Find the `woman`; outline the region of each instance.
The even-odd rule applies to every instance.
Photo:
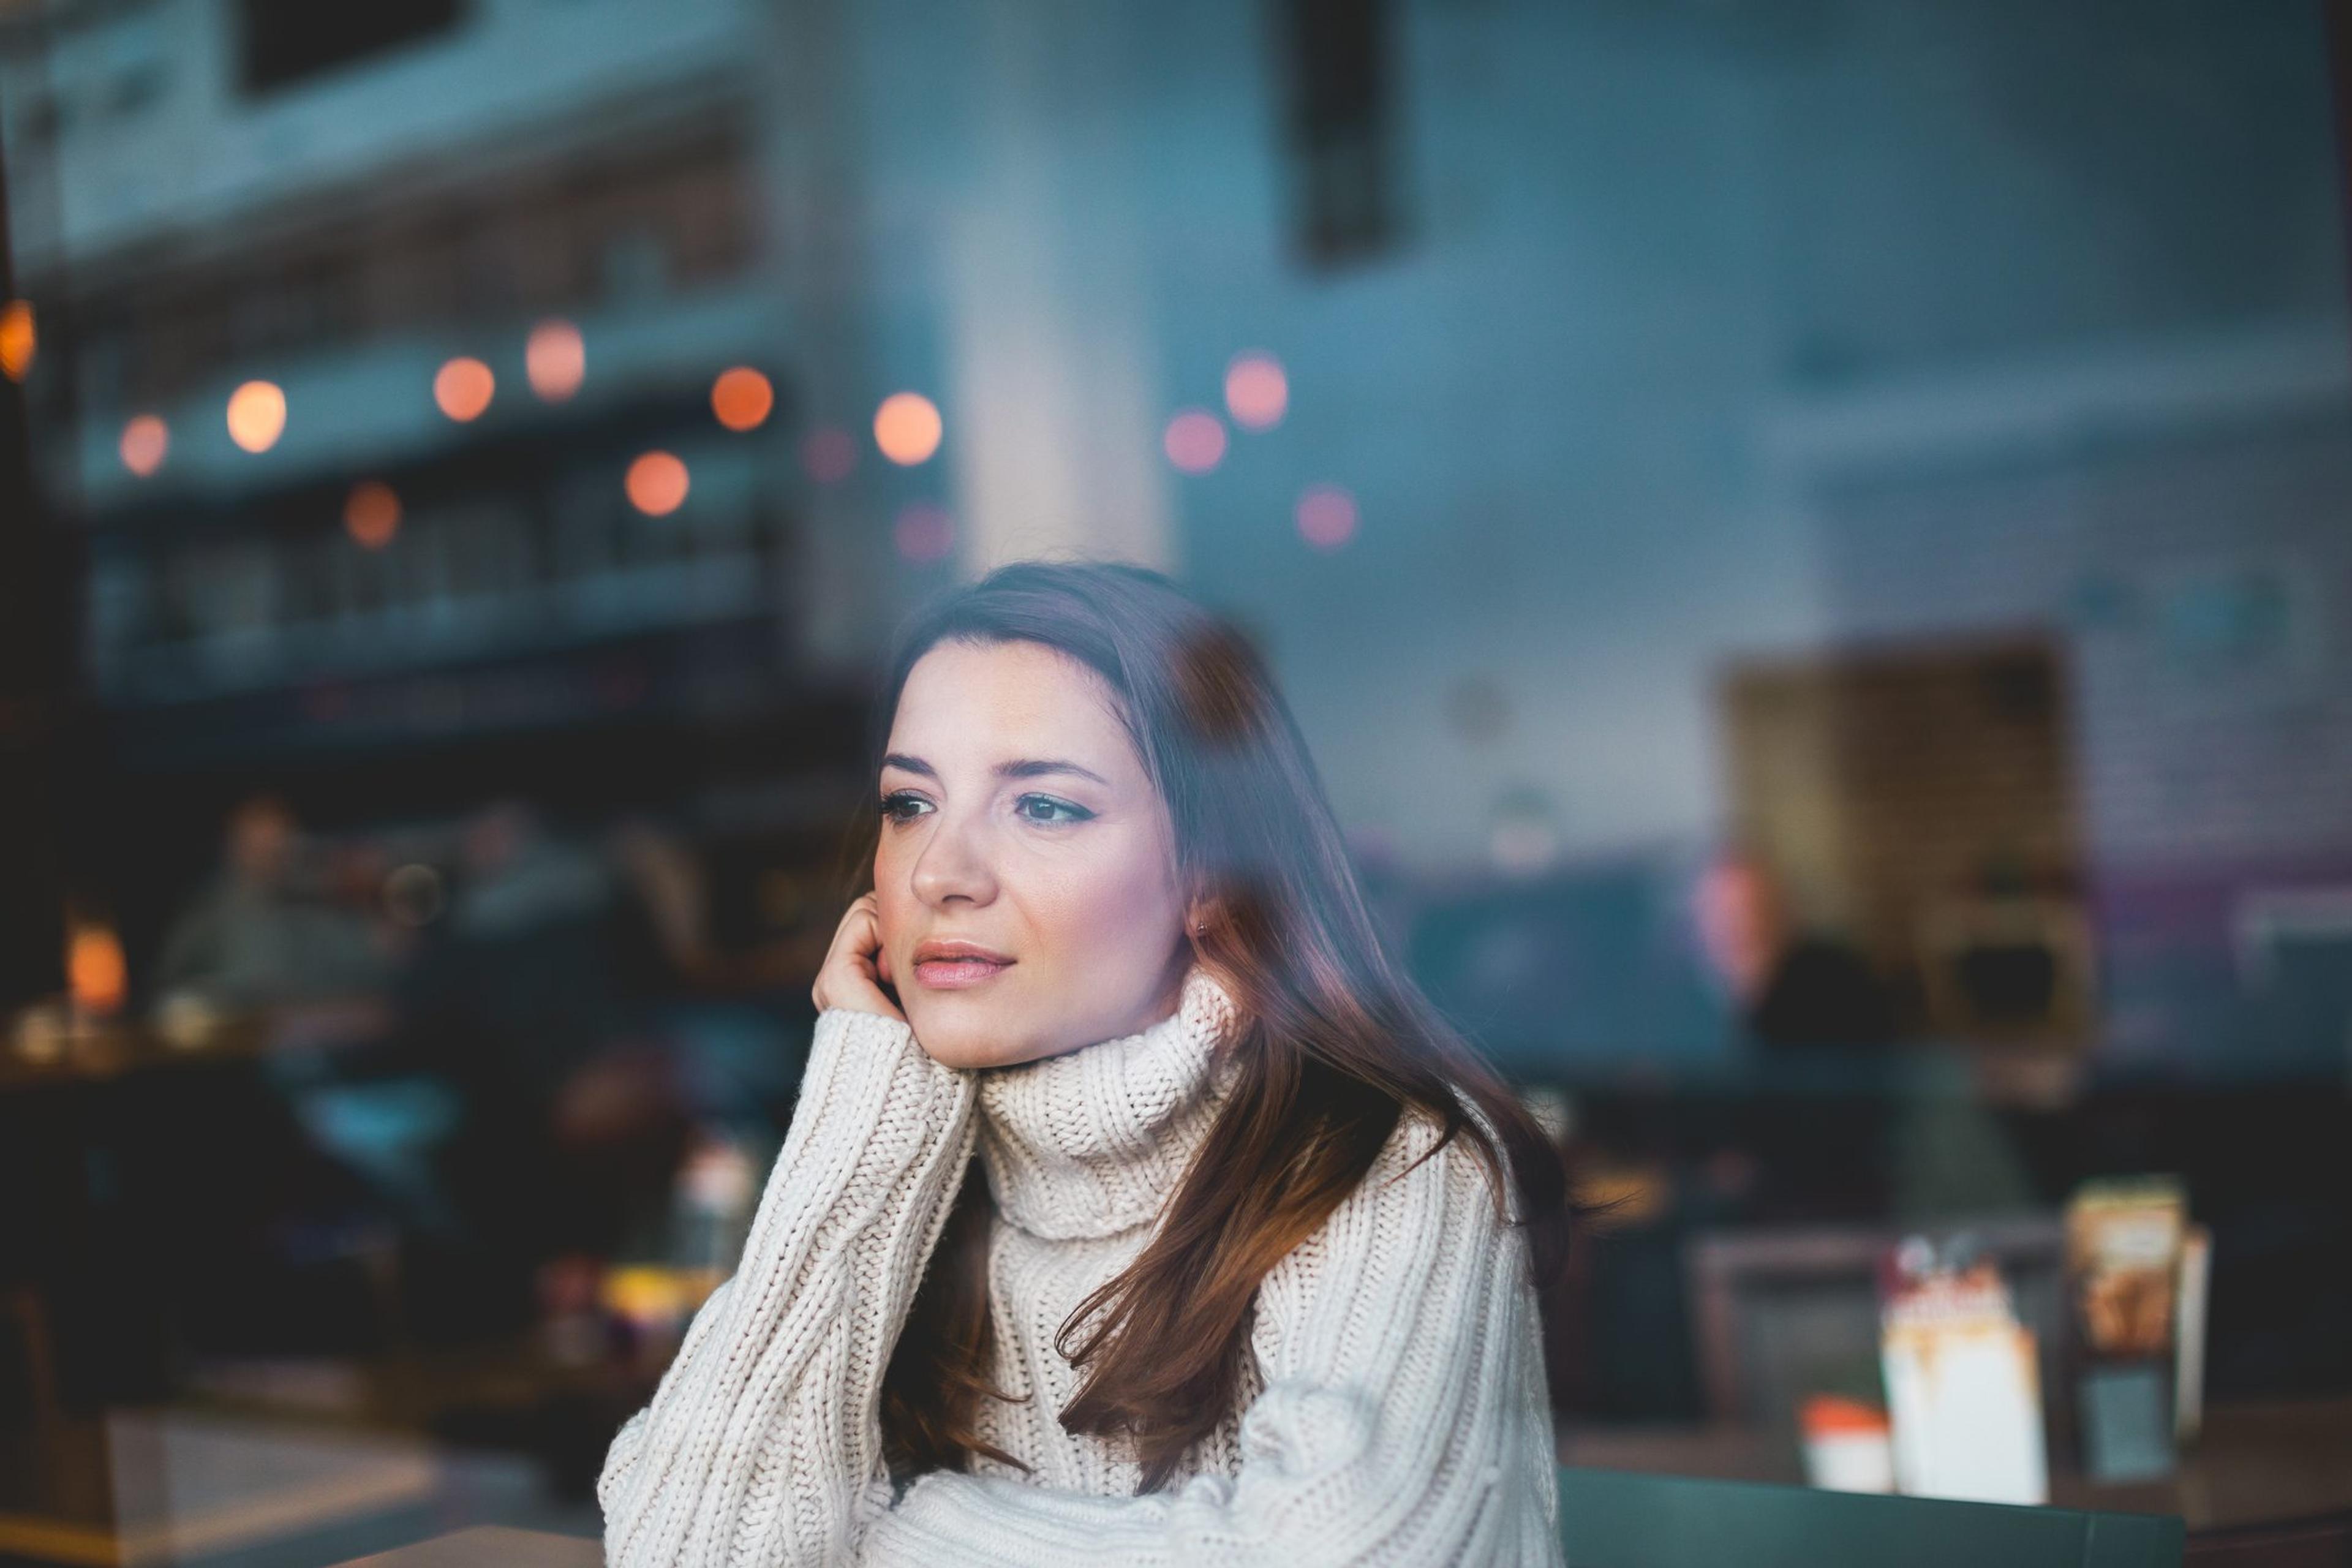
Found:
[[[870,891],[850,907],[814,990],[821,1014],[796,1112],[736,1275],[698,1312],[651,1404],[616,1436],[598,1486],[612,1564],[1557,1563],[1553,1456],[1531,1279],[1564,1228],[1563,1179],[1554,1152],[1492,1072],[1441,1024],[1385,955],[1297,726],[1247,646],[1156,574],[1119,566],[1023,563],[958,592],[912,626],[887,685]]]

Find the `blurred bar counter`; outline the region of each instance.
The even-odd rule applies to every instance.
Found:
[[[168,1011],[155,1022],[78,1018],[65,1008],[34,1008],[16,1016],[0,1046],[0,1092],[36,1089],[50,1085],[104,1080],[160,1068],[241,1060],[381,1034],[386,1026],[387,1008],[374,997],[358,997],[258,1011],[236,1012],[188,1009]]]
[[[2347,1532],[2346,1550],[2352,1550],[2352,1399],[2216,1405],[2207,1410],[2204,1434],[2167,1480],[2098,1485],[2053,1455],[2050,1500],[2058,1507],[2099,1511],[2168,1514],[2182,1518],[2190,1534],[2190,1562],[2198,1561],[2200,1538],[2214,1542],[2303,1521],[2335,1519]],[[1719,1426],[1565,1429],[1558,1452],[1564,1466],[1801,1485],[1804,1474],[1793,1435],[1750,1427]]]

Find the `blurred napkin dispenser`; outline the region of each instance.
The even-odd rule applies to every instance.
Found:
[[[2035,1342],[2031,1331],[2013,1322],[1905,1325],[1889,1331],[1882,1347],[1883,1368],[1893,1425],[1895,1469],[1898,1487],[1907,1495],[2034,1506],[2049,1500]]]
[[[1906,1495],[2036,1506],[2049,1499],[2039,1370],[2034,1335],[2019,1321],[2009,1293],[1996,1268],[1962,1244],[1945,1250],[1915,1237],[1891,1258],[1882,1314],[1881,1362],[1893,1431],[1895,1485]]]

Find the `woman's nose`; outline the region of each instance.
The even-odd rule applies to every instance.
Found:
[[[912,870],[912,890],[925,903],[937,906],[959,900],[983,905],[993,898],[995,884],[981,825],[949,819],[949,814],[941,813],[941,820],[928,840]]]

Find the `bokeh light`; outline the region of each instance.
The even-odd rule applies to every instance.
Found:
[[[22,382],[30,370],[37,351],[37,331],[33,310],[29,301],[17,298],[0,307],[0,373],[12,381]]]
[[[1279,424],[1286,412],[1288,397],[1287,377],[1278,359],[1261,351],[1249,351],[1235,356],[1227,368],[1224,389],[1227,409],[1237,425],[1248,430],[1266,430]]]
[[[135,416],[126,422],[119,441],[119,455],[126,469],[138,478],[149,478],[161,468],[168,453],[169,427],[164,420],[152,413]]]
[[[946,510],[935,503],[918,501],[900,509],[894,524],[894,545],[903,560],[925,565],[945,559],[952,551],[954,540],[952,519]]]
[[[656,450],[645,453],[632,462],[625,478],[625,487],[631,504],[648,516],[665,516],[677,510],[688,497],[690,478],[685,462],[667,451]]]
[[[751,367],[736,366],[721,372],[713,384],[710,398],[714,414],[719,424],[730,431],[747,432],[763,424],[772,410],[774,399],[772,384],[766,375]]]
[[[1334,550],[1347,543],[1355,533],[1359,520],[1357,504],[1349,492],[1335,485],[1316,485],[1303,492],[1296,507],[1295,519],[1299,534],[1311,545],[1321,550]]]
[[[943,422],[938,407],[928,398],[915,392],[898,392],[883,400],[873,421],[876,444],[887,459],[902,466],[916,466],[929,459],[937,450],[943,436]]]
[[[1169,422],[1163,433],[1163,449],[1171,464],[1187,474],[1199,475],[1212,471],[1220,464],[1227,448],[1227,437],[1223,423],[1213,414],[1198,408],[1180,411]]]
[[[801,445],[801,459],[805,472],[817,483],[830,485],[845,481],[855,469],[857,450],[856,440],[849,431],[838,426],[819,426],[807,433]]]
[[[357,483],[347,497],[343,515],[346,531],[356,543],[370,550],[383,548],[396,535],[402,516],[402,506],[396,492],[386,483],[370,480]]]
[[[442,413],[455,422],[470,422],[488,409],[495,392],[495,378],[488,365],[478,359],[460,355],[445,363],[436,373],[433,385],[434,399]]]
[[[287,416],[287,403],[282,390],[273,383],[256,379],[241,384],[231,394],[226,409],[226,426],[232,440],[245,451],[259,454],[274,447],[283,431]]]
[[[577,393],[585,376],[584,341],[576,325],[557,317],[541,321],[530,331],[525,345],[526,377],[535,395],[549,403],[563,402]]]

